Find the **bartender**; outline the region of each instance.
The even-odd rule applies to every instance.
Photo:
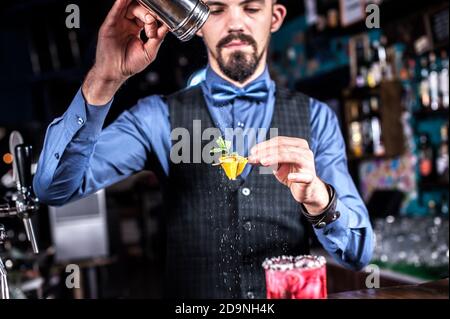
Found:
[[[147,68],[155,59],[168,30],[165,25],[160,25],[152,14],[132,0],[116,0],[99,31],[95,63],[64,115],[49,125],[34,181],[34,190],[41,201],[50,205],[62,205],[95,192],[145,169],[151,169],[160,176],[164,191],[165,204],[166,250],[165,291],[167,297],[190,298],[265,298],[265,281],[262,261],[268,257],[309,253],[309,228],[314,229],[315,234],[327,252],[346,268],[361,270],[371,259],[373,248],[373,233],[366,208],[348,172],[344,142],[335,113],[325,104],[297,92],[291,92],[276,86],[268,71],[267,59],[270,36],[282,26],[287,10],[274,0],[206,0],[212,14],[198,35],[204,39],[209,61],[205,79],[200,84],[167,96],[151,96],[141,99],[136,106],[122,114],[112,125],[103,130],[103,125],[116,93],[129,78]],[[251,165],[236,181],[230,181],[220,169],[202,161],[198,163],[174,162],[171,158],[172,147],[176,142],[171,135],[172,129],[183,128],[195,137],[193,120],[201,121],[202,128],[241,128],[245,131],[256,128],[278,128],[278,135],[245,150]],[[260,167],[274,167],[272,174],[261,174]],[[139,36],[143,29],[148,41]],[[203,147],[212,141],[201,141]]]

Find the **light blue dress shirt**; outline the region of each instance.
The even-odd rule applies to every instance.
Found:
[[[170,136],[171,131],[168,107],[161,96],[150,96],[139,100],[136,106],[122,114],[113,124],[102,130],[105,119],[113,101],[102,107],[87,104],[80,89],[68,109],[63,116],[56,119],[49,125],[34,181],[34,191],[41,201],[50,205],[61,205],[80,198],[113,184],[145,168],[148,153],[152,153],[157,157],[165,174],[169,174],[169,156],[172,143]],[[374,243],[373,233],[367,210],[348,172],[345,143],[339,126],[336,114],[324,103],[311,98],[310,102],[311,148],[314,154],[317,174],[323,181],[334,186],[338,195],[337,210],[342,214],[338,220],[315,232],[321,244],[339,263],[351,269],[361,269],[371,261]],[[208,109],[214,122],[219,129],[241,127],[245,130],[249,128],[268,128],[274,112],[276,87],[267,69],[256,80],[265,80],[269,88],[269,100],[264,104],[237,99],[231,105],[218,107],[212,104],[209,92],[212,83],[219,80],[232,86],[208,67],[205,80],[201,84]],[[244,177],[250,172],[246,170]]]

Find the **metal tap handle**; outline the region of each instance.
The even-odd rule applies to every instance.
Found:
[[[25,197],[26,205],[29,205],[31,201],[29,200],[31,195],[32,187],[31,160],[32,162],[32,147],[29,145],[22,144],[16,146],[15,150],[16,160],[20,185],[20,191]],[[36,255],[39,251],[32,224],[29,214],[19,214],[23,221],[28,239],[32,246],[33,251]]]
[[[9,289],[7,279],[7,274],[6,269],[0,257],[0,299],[10,299],[9,293]]]
[[[15,156],[18,172],[20,185],[22,189],[31,190],[32,180],[31,170],[32,152],[32,146],[23,144],[21,144],[16,146],[15,151]]]
[[[30,241],[34,253],[37,254],[39,253],[39,249],[37,243],[34,233],[34,231],[32,223],[30,218],[28,217],[26,217],[22,219],[24,224],[28,240]]]
[[[6,234],[4,226],[1,223],[0,226],[0,244],[3,244],[6,239]]]
[[[0,299],[9,299],[9,289],[7,279],[7,274],[6,269],[0,257]],[[0,244],[1,244],[5,241],[6,237],[5,229],[3,225],[1,223],[0,225]]]

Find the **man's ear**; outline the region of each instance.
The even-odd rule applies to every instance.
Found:
[[[287,10],[285,6],[281,4],[274,4],[273,7],[272,20],[271,29],[271,33],[273,33],[279,30],[283,23],[287,13]]]
[[[203,33],[201,28],[199,31],[197,31],[196,35],[202,38],[203,38]]]

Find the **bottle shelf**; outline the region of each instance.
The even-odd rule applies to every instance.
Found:
[[[356,162],[370,160],[385,160],[394,158],[394,156],[382,155],[365,154],[361,156],[357,157],[352,154],[350,155],[348,155],[348,161],[352,162]]]
[[[365,86],[363,87],[352,87],[344,91],[344,96],[347,98],[355,98],[359,99],[361,98],[365,98],[369,96],[378,95],[380,94],[380,86],[378,85],[374,87]]]

